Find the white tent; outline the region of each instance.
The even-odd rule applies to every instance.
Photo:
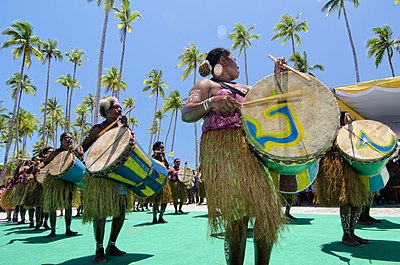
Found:
[[[369,81],[350,85],[335,87],[334,91],[338,99],[339,105],[345,104],[364,118],[379,121],[387,125],[396,133],[398,138],[400,138],[400,76],[396,77]]]

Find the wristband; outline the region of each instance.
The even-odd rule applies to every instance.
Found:
[[[208,102],[209,104],[209,99],[207,99],[203,101],[202,105],[205,111],[208,111],[209,107],[209,106]]]

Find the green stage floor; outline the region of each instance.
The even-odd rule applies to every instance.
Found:
[[[400,264],[400,217],[379,217],[382,223],[371,226],[358,226],[355,234],[373,241],[363,248],[351,248],[340,243],[341,235],[341,227],[338,215],[302,214],[295,214],[299,219],[289,225],[281,235],[278,242],[274,247],[270,264],[288,265],[339,264],[363,265],[368,264]],[[152,216],[150,212],[131,212],[127,214],[125,223],[116,245],[129,254],[125,258],[109,257],[107,264],[168,265],[178,265],[195,264],[204,265],[225,264],[223,250],[223,236],[218,236],[212,239],[208,236],[207,217],[207,212],[191,212],[186,214],[176,215],[168,210],[165,218],[170,221],[166,224],[151,225]],[[35,232],[28,228],[27,224],[19,225],[1,220],[0,225],[0,247],[2,256],[0,264],[63,264],[67,265],[84,264],[92,264],[92,257],[95,247],[92,228],[89,224],[83,225],[78,217],[73,219],[72,230],[80,232],[77,237],[64,237],[65,225],[63,218],[57,218],[57,237],[49,240],[43,237],[50,232],[42,230]],[[253,264],[253,241],[250,235],[248,237],[245,264]],[[110,228],[111,220],[106,223],[107,240]]]

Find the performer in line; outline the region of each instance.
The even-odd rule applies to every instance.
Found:
[[[98,177],[88,174],[84,178],[85,189],[83,193],[84,200],[83,205],[84,210],[82,215],[84,223],[93,221],[95,239],[96,243],[96,249],[95,256],[93,260],[94,263],[101,263],[106,262],[106,257],[104,251],[103,244],[105,229],[106,217],[110,216],[113,217],[112,221],[110,237],[106,251],[107,255],[114,256],[126,256],[126,252],[122,251],[116,247],[116,241],[123,225],[125,217],[125,212],[128,208],[128,189],[123,185],[102,177]],[[91,128],[88,135],[77,149],[83,155],[98,138],[101,131],[119,119],[120,124],[116,123],[113,127],[123,126],[127,126],[127,117],[121,116],[122,110],[121,106],[115,97],[108,97],[101,100],[99,104],[99,111],[101,116],[105,118],[103,122],[95,125]]]
[[[173,171],[169,173],[169,182],[171,186],[171,188],[173,203],[175,211],[175,214],[184,213],[182,210],[183,203],[185,202],[186,198],[186,190],[184,184],[180,181],[178,177],[178,173],[180,168],[180,162],[181,162],[179,158],[175,158],[174,161]],[[178,207],[179,204],[179,209]]]
[[[14,171],[14,182],[16,183],[12,191],[12,197],[13,203],[15,206],[13,217],[13,221],[18,223],[19,224],[25,224],[25,220],[26,210],[24,207],[23,203],[25,191],[28,182],[27,178],[27,174],[26,171],[30,168],[31,164],[31,160],[24,159],[16,168]],[[21,221],[18,222],[18,213],[20,216]]]
[[[255,217],[254,230],[255,264],[268,264],[272,248],[277,239],[280,226],[285,222],[279,200],[279,196],[269,175],[255,155],[250,149],[242,133],[240,111],[243,95],[249,90],[248,86],[232,82],[239,77],[239,68],[233,55],[227,50],[223,48],[216,48],[209,52],[204,63],[199,67],[200,75],[205,76],[211,73],[212,79],[204,79],[194,85],[190,92],[188,101],[182,111],[182,119],[187,122],[195,122],[202,118],[204,119],[202,130],[200,157],[202,173],[206,181],[207,200],[209,221],[212,232],[218,232],[223,227],[226,232],[224,248],[227,264],[243,264],[245,254],[246,234],[249,221]]]
[[[57,177],[46,177],[43,183],[43,212],[49,213],[51,230],[50,234],[45,237],[48,238],[53,238],[56,234],[56,221],[57,216],[56,214],[58,208],[61,211],[65,209],[65,223],[66,227],[65,236],[75,236],[79,233],[71,230],[72,216],[72,203],[75,184]],[[41,163],[40,168],[42,168],[49,164],[57,155],[64,151],[68,151],[72,152],[74,151],[72,135],[70,132],[64,132],[60,137],[61,146],[50,153],[45,160]]]
[[[320,161],[320,169],[317,177],[315,181],[317,199],[321,206],[340,206],[340,216],[343,232],[342,243],[352,247],[362,247],[371,241],[358,237],[355,233],[355,228],[361,213],[362,207],[368,204],[368,194],[366,189],[361,180],[339,152],[336,142]],[[346,112],[341,112],[340,122],[340,126],[344,126],[352,122],[351,116]]]
[[[165,212],[167,205],[171,200],[171,190],[170,185],[168,179],[163,188],[159,193],[154,196],[153,211],[153,224],[160,223],[167,223],[167,220],[164,219],[163,216]],[[169,165],[165,156],[165,146],[163,142],[159,141],[153,144],[153,153],[152,157],[157,160],[164,164],[167,169],[169,169]],[[159,217],[157,220],[157,213],[159,210]],[[172,170],[168,171],[172,173]],[[160,205],[160,210],[159,208]]]

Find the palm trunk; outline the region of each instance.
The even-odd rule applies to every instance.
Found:
[[[26,149],[27,135],[26,133],[23,137],[23,141],[22,152],[22,156],[25,157]]]
[[[392,73],[392,77],[395,77],[394,67],[393,66],[391,58],[389,51],[389,48],[386,48],[387,50],[388,59],[390,67]]]
[[[17,118],[15,126],[16,134],[16,139],[15,143],[14,154],[18,154],[17,155],[18,158],[19,142],[19,129],[21,121],[20,112],[20,105],[22,97],[22,90],[21,88],[18,101],[17,110]]]
[[[161,123],[162,119],[159,119],[159,126],[158,130],[157,137],[156,141],[159,141],[161,130]]]
[[[178,109],[175,109],[175,116],[174,127],[172,139],[171,152],[175,151],[174,150],[174,144],[176,129],[177,119]]]
[[[165,140],[165,146],[167,143],[168,138],[170,131],[171,127],[174,114],[174,110],[172,110],[171,117],[168,129]]]
[[[298,68],[298,64],[296,54],[294,40],[293,34],[291,34],[292,51],[293,52],[294,62],[294,68],[298,70],[299,70]]]
[[[197,126],[197,122],[195,122],[194,124],[194,128],[195,146],[195,162],[196,172],[197,172],[199,165],[199,148],[198,139]],[[197,66],[197,61],[195,61],[194,72],[194,85],[196,84],[196,80]]]
[[[248,79],[248,74],[247,59],[246,49],[244,46],[244,53],[245,69],[246,81],[246,85],[247,85],[249,84]]]
[[[96,89],[95,102],[94,123],[96,123],[97,125],[98,119],[99,104],[101,93],[101,82],[103,63],[104,51],[105,43],[109,13],[110,9],[106,9],[104,18],[102,34],[101,41],[99,58],[98,67],[97,84]]]
[[[153,117],[152,127],[154,126],[156,119],[156,114],[158,102],[158,90],[157,88],[156,95],[156,101]],[[150,141],[149,145],[148,154],[149,155],[151,154],[151,150],[153,139],[153,131],[151,131]]]
[[[66,103],[66,107],[65,120],[67,121],[69,113],[69,93],[70,95],[69,91],[70,89],[71,88],[67,87]]]
[[[354,44],[351,33],[350,27],[348,21],[347,15],[346,12],[344,4],[343,7],[343,12],[345,20],[348,33],[351,46],[354,60],[356,76],[356,80],[358,84],[360,81],[360,77],[359,73],[358,62],[356,54],[356,52]]]
[[[70,129],[71,112],[72,104],[72,98],[73,92],[75,85],[76,69],[77,65],[75,62],[74,67],[72,82],[72,86],[70,90],[70,94],[68,106],[69,105],[68,109],[69,109],[67,124],[67,130],[65,131],[69,131]]]
[[[125,51],[126,39],[126,29],[125,27],[123,37],[122,50],[120,63],[120,67],[118,79],[117,88],[117,98],[119,101],[120,93],[120,85],[122,77],[123,63]]]
[[[47,145],[46,136],[46,126],[47,110],[48,96],[49,86],[50,68],[51,60],[51,56],[49,57],[47,74],[46,85],[45,103],[44,111],[43,126],[42,144],[42,150]]]

